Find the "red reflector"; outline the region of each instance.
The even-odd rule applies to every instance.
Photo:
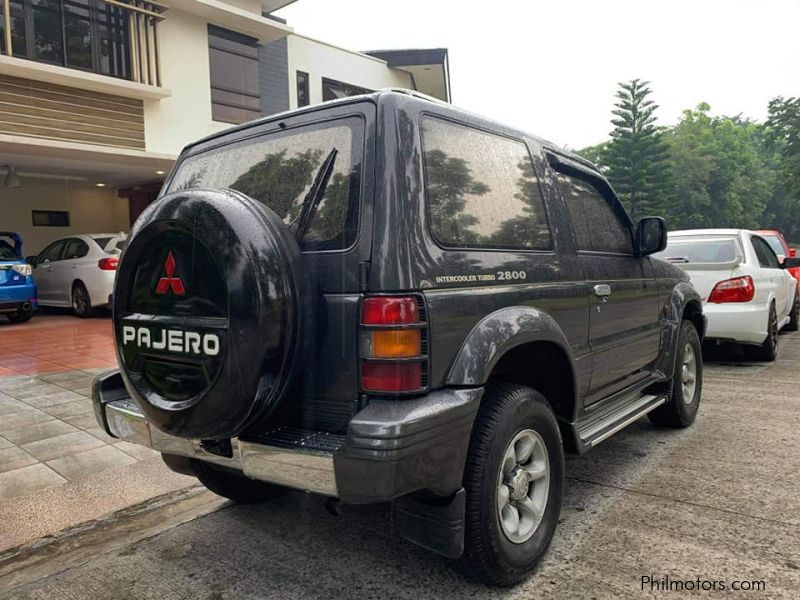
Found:
[[[120,259],[113,257],[99,259],[98,266],[101,270],[110,271],[116,270]]]
[[[362,307],[361,323],[365,325],[383,325],[419,323],[419,312],[416,299],[412,297],[371,297],[363,300]]]
[[[709,296],[708,301],[710,303],[749,302],[754,298],[755,292],[754,282],[750,276],[743,276],[722,281],[717,283]]]
[[[420,362],[391,363],[370,363],[364,362],[362,366],[362,389],[366,391],[400,392],[418,390],[422,388],[422,366]]]

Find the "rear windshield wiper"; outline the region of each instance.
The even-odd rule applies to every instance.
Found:
[[[338,153],[337,149],[333,148],[324,161],[316,175],[313,183],[303,201],[300,213],[296,219],[290,225],[290,229],[294,232],[297,241],[301,242],[305,236],[309,226],[315,215],[317,207],[323,196],[334,167],[335,160]]]

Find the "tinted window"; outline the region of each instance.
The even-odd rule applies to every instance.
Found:
[[[733,262],[740,254],[738,242],[733,238],[708,238],[692,239],[682,238],[674,239],[668,241],[667,248],[654,256],[663,260],[678,263],[724,263]]]
[[[358,118],[353,117],[319,125],[314,125],[278,132],[215,149],[187,159],[180,164],[169,186],[169,192],[199,187],[235,189],[267,205],[287,223],[291,223],[299,214],[303,202],[319,169],[333,148],[337,150],[333,171],[324,194],[302,244],[303,250],[337,250],[349,247],[356,238],[363,150],[363,121]]]
[[[49,246],[38,256],[37,261],[40,264],[46,260],[52,262],[60,260],[62,250],[64,247],[65,242],[62,240],[53,243]]]
[[[66,245],[63,257],[64,260],[77,259],[85,257],[88,253],[89,249],[88,245],[82,240],[78,239],[70,239],[66,241]]]
[[[759,264],[763,268],[780,268],[780,264],[775,253],[763,239],[753,236],[751,239]]]
[[[256,40],[231,31],[212,26],[208,26],[212,111],[212,118],[217,121],[232,123],[240,123],[260,116],[260,97],[258,73],[258,48]]]
[[[785,250],[780,240],[777,236],[766,236],[766,235],[761,238],[765,239],[776,255],[785,255]]]
[[[431,230],[435,238],[444,246],[461,247],[513,248],[543,250],[552,249],[552,241],[538,180],[525,143],[437,119],[427,117],[422,119],[422,131],[428,210]]]
[[[66,227],[70,226],[70,215],[68,211],[32,210],[32,226],[43,226]]]
[[[609,202],[591,182],[561,173],[557,174],[569,213],[578,249],[580,250],[632,254],[632,243],[630,230],[620,219]]]
[[[105,250],[107,245],[108,245],[111,240],[115,238],[111,237],[94,237],[93,240],[100,248],[100,249]]]
[[[296,74],[297,82],[297,102],[299,108],[310,104],[309,85],[309,74],[298,70]]]

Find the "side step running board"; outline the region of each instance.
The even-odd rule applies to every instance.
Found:
[[[582,443],[587,449],[595,446],[667,401],[667,395],[655,395],[645,394],[637,397],[633,400],[629,399],[618,403],[583,423],[578,423],[578,434]]]

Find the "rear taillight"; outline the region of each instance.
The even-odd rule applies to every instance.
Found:
[[[112,271],[117,270],[119,259],[115,257],[108,257],[108,258],[99,259],[98,266],[101,270],[108,271]]]
[[[722,281],[716,284],[708,298],[708,303],[749,302],[755,297],[755,288],[753,280],[750,276],[743,276]]]
[[[427,325],[421,298],[410,296],[377,296],[364,299],[361,306],[360,354],[361,358],[361,389],[366,392],[400,393],[421,392],[427,387]]]

